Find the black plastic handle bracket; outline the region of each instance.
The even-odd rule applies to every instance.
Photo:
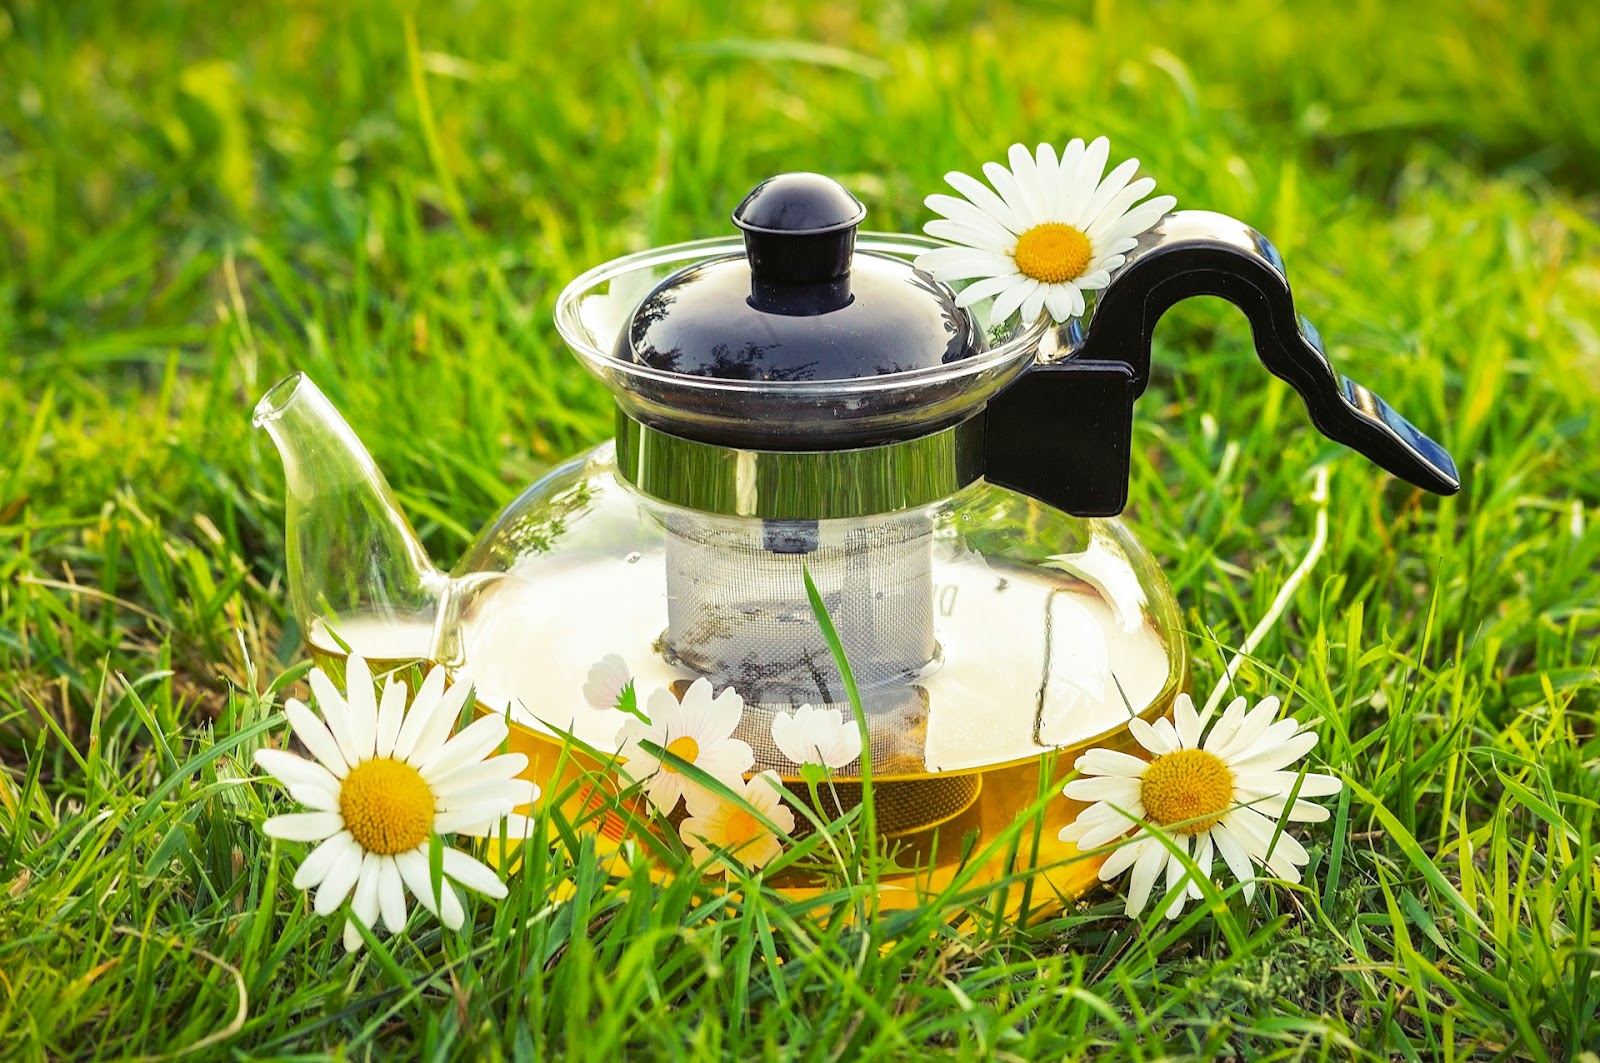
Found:
[[[1132,403],[1148,384],[1153,334],[1158,320],[1174,303],[1198,295],[1220,296],[1240,307],[1251,326],[1257,354],[1265,367],[1298,391],[1315,426],[1325,435],[1361,453],[1396,476],[1432,492],[1451,495],[1461,486],[1453,458],[1370,390],[1334,371],[1311,324],[1297,315],[1280,255],[1262,235],[1232,218],[1206,211],[1181,211],[1167,216],[1146,234],[1098,298],[1084,341],[1063,361],[1033,366],[988,405],[986,429],[986,477],[1077,515],[1101,516],[1119,512],[1126,499]],[[1121,365],[1129,374],[1126,389],[1118,395],[1105,368]],[[1123,477],[1120,492],[1112,492],[1106,480],[1111,474]],[[1088,468],[1106,458],[1107,470]],[[1110,435],[1094,437],[1091,430],[1111,431]]]
[[[1129,487],[1133,409],[1136,387],[1133,368],[1124,362],[1071,361],[1036,365],[989,402],[985,412],[984,446],[985,478],[1078,516],[1113,516],[1125,509]]]

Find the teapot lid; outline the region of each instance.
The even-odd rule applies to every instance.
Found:
[[[956,362],[987,347],[969,312],[956,306],[954,292],[895,256],[855,250],[857,228],[867,213],[859,200],[835,180],[816,173],[785,173],[763,180],[739,203],[731,218],[743,232],[745,254],[719,256],[678,271],[656,286],[636,309],[617,339],[616,358],[672,373],[731,380],[779,382],[846,380],[907,372]]]

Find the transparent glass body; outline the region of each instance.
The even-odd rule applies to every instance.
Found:
[[[1088,745],[1128,747],[1127,720],[1164,714],[1186,677],[1187,662],[1171,592],[1155,563],[1119,521],[1077,519],[981,481],[932,506],[895,514],[816,523],[805,531],[807,553],[774,551],[772,521],[702,515],[648,499],[618,478],[608,443],[569,463],[529,489],[474,543],[453,572],[447,615],[436,621],[355,613],[317,627],[320,654],[339,656],[341,643],[377,659],[443,658],[472,675],[484,710],[507,712],[516,725],[513,744],[531,757],[531,773],[547,794],[562,793],[577,776],[604,777],[625,714],[586,705],[580,693],[590,666],[611,653],[623,657],[642,691],[683,685],[703,675],[739,691],[746,707],[737,735],[756,751],[755,770],[775,770],[797,794],[808,788],[771,739],[772,718],[805,703],[851,710],[802,586],[808,570],[828,607],[858,681],[869,730],[877,825],[908,869],[899,887],[907,903],[945,885],[963,866],[962,847],[998,837],[1037,801],[1045,801],[1023,844],[1025,866],[1040,867],[1057,893],[1071,897],[1092,883],[1094,868],[1056,835],[1081,809],[1054,786]],[[829,817],[859,801],[860,764],[837,770],[819,811]],[[996,853],[978,881],[1014,873],[1018,856]],[[593,754],[574,757],[568,733]]]

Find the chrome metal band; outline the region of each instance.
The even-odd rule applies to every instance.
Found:
[[[892,512],[933,504],[980,478],[983,471],[983,417],[974,417],[955,426],[909,440],[850,450],[809,452],[735,449],[681,438],[646,426],[619,409],[616,454],[620,475],[640,491],[659,500],[703,512],[775,520],[811,520],[854,517]]]

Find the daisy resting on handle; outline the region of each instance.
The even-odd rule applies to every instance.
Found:
[[[1020,309],[1023,323],[1031,323],[1046,309],[1057,323],[1085,313],[1085,292],[1104,288],[1141,235],[1175,207],[1176,198],[1167,194],[1139,203],[1156,188],[1153,178],[1133,179],[1139,160],[1128,159],[1102,178],[1109,155],[1109,141],[1102,136],[1086,146],[1083,140],[1074,138],[1058,156],[1052,144],[1040,144],[1033,153],[1019,143],[1009,149],[1010,168],[991,162],[982,168],[993,188],[964,173],[950,172],[945,179],[964,199],[937,193],[924,202],[943,218],[926,224],[926,233],[955,245],[924,252],[914,264],[940,281],[973,281],[958,294],[957,305],[965,307],[994,296],[989,318],[992,325],[1002,324]]]
[[[1187,873],[1183,863],[1143,823],[1162,829],[1207,878],[1218,853],[1243,885],[1247,901],[1255,891],[1252,863],[1263,865],[1276,877],[1296,883],[1309,854],[1287,830],[1278,831],[1278,821],[1319,822],[1328,819],[1328,810],[1301,798],[1338,794],[1342,782],[1331,775],[1285,770],[1313,748],[1318,738],[1292,718],[1274,722],[1281,702],[1275,697],[1265,698],[1248,712],[1245,698],[1235,699],[1206,734],[1188,693],[1178,694],[1172,720],[1130,720],[1130,732],[1153,759],[1148,760],[1104,748],[1089,749],[1073,766],[1083,776],[1068,783],[1062,792],[1070,799],[1093,803],[1059,834],[1085,852],[1108,844],[1133,831],[1133,837],[1112,852],[1100,869],[1099,878],[1107,883],[1132,868],[1125,912],[1133,917],[1143,909],[1164,869],[1167,891],[1166,918],[1176,918],[1188,900],[1204,896],[1195,881],[1178,888]],[[1298,799],[1288,803],[1298,783]]]

